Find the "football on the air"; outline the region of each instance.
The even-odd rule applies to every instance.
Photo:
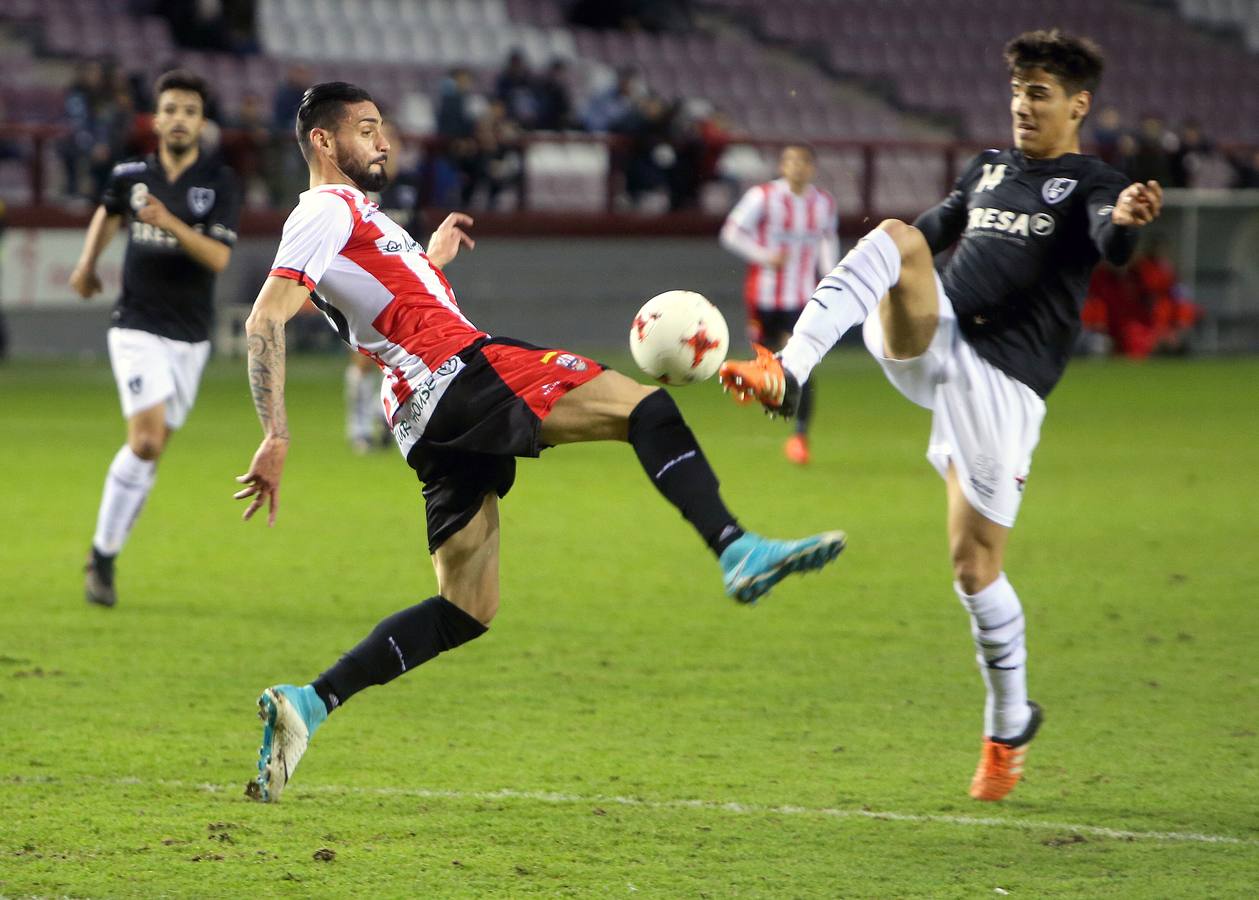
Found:
[[[630,333],[630,347],[635,362],[647,374],[666,385],[683,385],[704,380],[713,376],[727,355],[729,338],[727,325],[720,311],[702,295],[693,291],[673,290],[657,295],[646,302],[634,318]]]

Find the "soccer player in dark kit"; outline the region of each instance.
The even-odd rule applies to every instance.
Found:
[[[202,79],[189,71],[177,70],[162,74],[155,86],[157,101],[154,124],[159,143],[157,154],[116,165],[110,174],[69,283],[86,300],[102,289],[95,270],[98,258],[126,220],[129,227],[121,294],[112,311],[107,344],[127,429],[127,438],[109,467],[85,574],[86,600],[109,608],[115,605],[114,563],[155,482],[157,463],[173,432],[184,423],[195,401],[202,371],[209,354],[214,275],[227,267],[235,240],[240,201],[235,176],[223,163],[200,152],[207,87]]]
[[[1133,183],[1095,157],[1080,155],[1079,133],[1097,89],[1104,64],[1099,49],[1089,41],[1054,30],[1023,33],[1004,48],[1011,79],[1014,149],[985,151],[967,165],[947,198],[910,224],[888,219],[867,235],[818,286],[784,350],[776,357],[759,347],[755,361],[724,363],[720,379],[743,403],[756,399],[770,411],[789,415],[811,370],[848,329],[862,323],[865,344],[900,393],[934,413],[927,457],[946,481],[948,537],[957,595],[970,617],[977,658],[987,690],[981,759],[969,791],[976,800],[998,801],[1018,784],[1028,746],[1042,721],[1041,708],[1027,697],[1023,610],[1004,569],[1004,556],[1045,412],[1045,400],[1062,374],[1080,326],[1080,313],[1091,271],[1100,258],[1122,265],[1133,251],[1137,229],[1158,217],[1163,196],[1157,182]],[[933,256],[957,242],[957,248],[941,274],[935,272]]]
[[[429,551],[436,573],[438,594],[385,618],[372,632],[310,684],[267,687],[258,700],[264,728],[257,773],[247,792],[261,801],[278,800],[317,727],[356,692],[386,682],[486,632],[499,607],[499,501],[514,484],[516,457],[535,457],[550,446],[609,439],[629,443],[653,484],[692,526],[716,557],[726,592],[741,602],[754,602],[788,574],[818,569],[835,559],[845,544],[842,532],[829,532],[796,541],[773,541],[744,531],[720,498],[717,479],[674,402],[664,389],[646,387],[581,355],[486,334],[464,318],[442,268],[473,243],[464,229],[472,220],[455,212],[432,235],[426,251],[364,194],[382,189],[390,147],[379,110],[366,90],[337,81],[310,88],[297,114],[297,139],[310,170],[310,183],[285,225],[274,263],[247,322],[249,380],[264,436],[235,497],[250,500],[245,519],[267,504],[273,522],[289,439],[284,398],[285,352],[284,325],[311,296],[347,344],[371,359],[386,373],[381,397],[399,449],[424,486]]]

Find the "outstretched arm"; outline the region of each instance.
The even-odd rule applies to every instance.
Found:
[[[1155,180],[1143,184],[1138,182],[1127,185],[1116,197],[1112,189],[1095,191],[1090,197],[1087,206],[1089,214],[1091,236],[1099,252],[1112,265],[1124,265],[1131,256],[1137,242],[1136,230],[1150,223],[1162,212],[1162,188]]]
[[[248,370],[252,399],[265,435],[246,474],[236,478],[245,487],[234,495],[235,499],[254,498],[242,516],[246,521],[266,503],[269,508],[268,524],[273,525],[277,514],[279,485],[289,443],[289,436],[284,398],[285,366],[285,324],[307,300],[310,291],[300,282],[271,275],[266,281],[246,322],[248,349]]]

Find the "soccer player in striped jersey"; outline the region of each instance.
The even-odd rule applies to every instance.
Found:
[[[1079,135],[1101,78],[1103,58],[1094,43],[1054,30],[1020,34],[1004,48],[1010,75],[1013,148],[983,151],[967,165],[947,197],[910,224],[888,219],[863,238],[821,282],[779,358],[759,347],[756,361],[724,363],[722,384],[744,400],[756,399],[769,409],[787,411],[815,365],[849,328],[861,325],[866,346],[894,386],[910,401],[933,411],[927,457],[947,484],[947,532],[957,596],[968,615],[986,695],[981,759],[971,783],[970,796],[987,802],[1003,799],[1020,781],[1027,749],[1042,722],[1042,708],[1028,699],[1024,618],[1021,601],[1004,570],[1005,550],[1020,504],[1050,393],[1061,377],[1080,329],[1080,314],[1091,271],[1101,258],[1121,266],[1132,254],[1139,229],[1158,217],[1163,196],[1157,182],[1134,183],[1098,158],[1081,154]],[[956,249],[941,273],[935,271],[933,257],[956,243]]]
[[[386,373],[382,397],[398,448],[423,484],[430,554],[436,571],[438,594],[384,619],[369,635],[309,685],[273,685],[258,699],[264,730],[257,775],[249,786],[249,794],[263,801],[278,799],[314,732],[330,713],[367,686],[386,683],[436,656],[483,634],[499,608],[499,500],[512,488],[516,457],[536,457],[548,446],[611,439],[629,443],[655,487],[680,511],[717,557],[727,592],[741,602],[754,602],[787,574],[822,568],[843,550],[843,533],[829,532],[796,541],[772,541],[744,531],[720,498],[716,476],[667,392],[635,382],[581,355],[486,334],[463,316],[443,269],[463,247],[473,248],[467,215],[451,214],[433,234],[426,251],[365,195],[383,186],[390,145],[382,130],[381,114],[367,91],[339,81],[313,86],[302,99],[297,118],[297,139],[310,170],[310,185],[286,223],[273,266],[247,321],[249,381],[264,437],[235,497],[251,500],[243,515],[247,520],[265,505],[274,524],[289,435],[284,398],[285,324],[311,296],[346,343],[374,361]]]
[[[790,144],[782,150],[779,167],[780,178],[750,188],[728,215],[719,237],[723,246],[749,263],[744,285],[749,339],[774,351],[782,350],[820,279],[839,261],[837,208],[834,196],[812,184],[817,169],[814,148],[805,144]],[[783,448],[788,460],[801,465],[809,463],[808,426],[814,404],[814,386],[806,381],[796,413],[795,432]]]

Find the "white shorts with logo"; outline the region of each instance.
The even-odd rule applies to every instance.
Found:
[[[1046,410],[1045,403],[1033,390],[981,358],[961,334],[953,308],[937,275],[936,284],[940,304],[939,323],[929,347],[921,356],[906,360],[889,359],[885,354],[882,327],[878,313],[868,316],[862,330],[867,349],[878,360],[892,384],[911,401],[934,412],[927,458],[944,478],[950,463],[955,467],[962,491],[970,504],[985,517],[1008,528],[1014,524]]]
[[[210,351],[210,341],[191,343],[170,339],[137,329],[109,328],[107,338],[110,358],[124,416],[128,418],[160,403],[165,403],[165,420],[168,427],[176,430],[184,423],[195,402],[201,376]]]

